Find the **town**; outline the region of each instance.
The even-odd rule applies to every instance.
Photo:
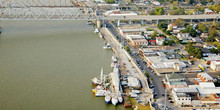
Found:
[[[96,0],[98,5],[109,5],[116,8],[120,4],[129,5],[127,6],[137,5],[137,11],[132,11],[133,6],[129,8],[110,10],[102,13],[105,17],[112,16],[124,17],[119,20],[103,20],[100,26],[97,25],[96,31],[100,37],[105,39],[107,43],[107,47],[112,48],[120,62],[117,67],[120,71],[119,76],[120,81],[118,82],[121,87],[120,89],[124,98],[124,107],[127,107],[129,98],[132,105],[128,106],[138,110],[155,109],[165,110],[190,109],[205,109],[215,110],[220,109],[220,100],[219,98],[220,92],[220,24],[219,19],[183,19],[183,18],[163,20],[133,20],[125,19],[130,16],[145,15],[195,15],[195,17],[202,14],[210,15],[219,13],[220,5],[211,0],[208,2],[200,0],[200,2],[195,2],[190,0],[185,2],[181,1],[172,1],[168,4],[162,0],[154,0],[150,1],[142,0],[137,1],[121,0],[116,1],[112,0]],[[149,5],[156,8],[150,10],[142,7],[145,5]],[[126,52],[120,52],[122,48]],[[143,87],[145,84],[149,90]],[[192,6],[191,8],[187,8],[187,6]],[[169,5],[173,7],[165,7]],[[106,4],[108,3],[115,3],[113,4]],[[122,55],[125,54],[126,58]],[[181,8],[182,6],[186,8]]]

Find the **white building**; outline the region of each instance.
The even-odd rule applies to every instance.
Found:
[[[156,44],[159,45],[163,45],[163,43],[165,40],[165,38],[161,37],[156,37]]]
[[[220,71],[220,61],[218,60],[216,61],[211,61],[211,63],[210,68],[215,71]]]

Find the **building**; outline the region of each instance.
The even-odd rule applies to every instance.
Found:
[[[197,78],[195,78],[195,83],[198,84],[201,82],[214,82],[214,80],[209,74],[205,73],[198,73],[197,76]]]
[[[129,42],[129,44],[133,47],[146,46],[148,45],[148,41],[146,40],[144,36],[140,35],[126,35],[126,37],[125,37]]]
[[[163,37],[156,37],[156,44],[161,46],[162,44],[163,46],[163,42],[165,41],[165,38]]]
[[[181,43],[187,43],[192,40],[192,38],[189,33],[178,33],[177,38],[181,41],[183,42]]]
[[[213,82],[202,82],[198,84],[200,85],[190,85],[189,87],[177,88],[173,88],[172,90],[172,94],[174,98],[174,102],[178,105],[187,105],[200,106],[201,108],[201,105],[210,105],[210,109],[212,105],[213,106],[219,105],[220,100],[219,98],[220,92],[220,88],[215,86]]]
[[[205,64],[211,64],[211,61],[216,61],[220,60],[220,55],[212,54],[207,57],[203,57],[202,59],[207,63]]]
[[[172,23],[168,25],[167,30],[172,31],[174,32],[172,33],[178,33],[182,30],[187,29],[183,26],[179,26],[174,23]]]
[[[139,27],[135,27],[133,26],[129,27],[125,26],[127,27],[118,27],[118,29],[122,36],[123,34],[123,36],[130,35],[140,35],[147,30],[144,29]]]
[[[220,71],[220,60],[216,60],[218,61],[211,61],[211,63],[210,68],[215,71]]]
[[[105,16],[125,16],[134,15],[138,15],[138,14],[131,11],[127,11],[113,10],[109,10],[111,11],[106,11]]]
[[[207,8],[206,8],[204,12],[206,14],[214,14],[216,13],[211,10]]]
[[[173,74],[169,74],[165,75],[165,79],[166,87],[169,89],[176,88],[187,87],[187,82],[186,84],[185,79],[181,74],[177,73],[171,73]]]
[[[208,38],[208,35],[210,34],[206,33],[201,33],[200,37],[203,38]]]

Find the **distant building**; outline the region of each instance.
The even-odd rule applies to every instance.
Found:
[[[163,43],[165,40],[165,38],[163,37],[156,37],[156,44],[159,45],[163,45]]]
[[[205,64],[211,64],[211,61],[219,61],[220,60],[220,56],[218,55],[214,55],[216,54],[212,55],[207,56],[209,57],[205,57],[201,58],[207,63]]]
[[[211,10],[207,8],[206,8],[204,12],[206,14],[214,14],[216,13]]]
[[[140,35],[126,35],[126,39],[130,40],[129,41],[129,44],[133,47],[138,47],[142,45],[143,46],[147,46],[148,45],[148,41],[146,40],[144,36]]]
[[[201,33],[200,37],[203,38],[208,38],[208,35],[210,34],[206,33]]]
[[[211,63],[210,68],[215,71],[220,71],[220,60],[216,60],[218,61],[211,61]]]

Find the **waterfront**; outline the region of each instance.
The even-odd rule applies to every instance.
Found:
[[[0,36],[0,109],[5,110],[28,110],[32,109],[39,110],[58,110],[62,109],[64,110],[69,109],[92,110],[119,109],[123,109],[123,106],[106,105],[103,98],[96,98],[92,95],[91,88],[92,88],[90,79],[99,75],[102,66],[104,69],[104,73],[108,74],[111,70],[110,66],[112,51],[108,51],[101,49],[105,42],[93,33],[93,27],[88,26],[86,22],[80,21],[2,21],[1,24],[3,28],[3,32]]]

